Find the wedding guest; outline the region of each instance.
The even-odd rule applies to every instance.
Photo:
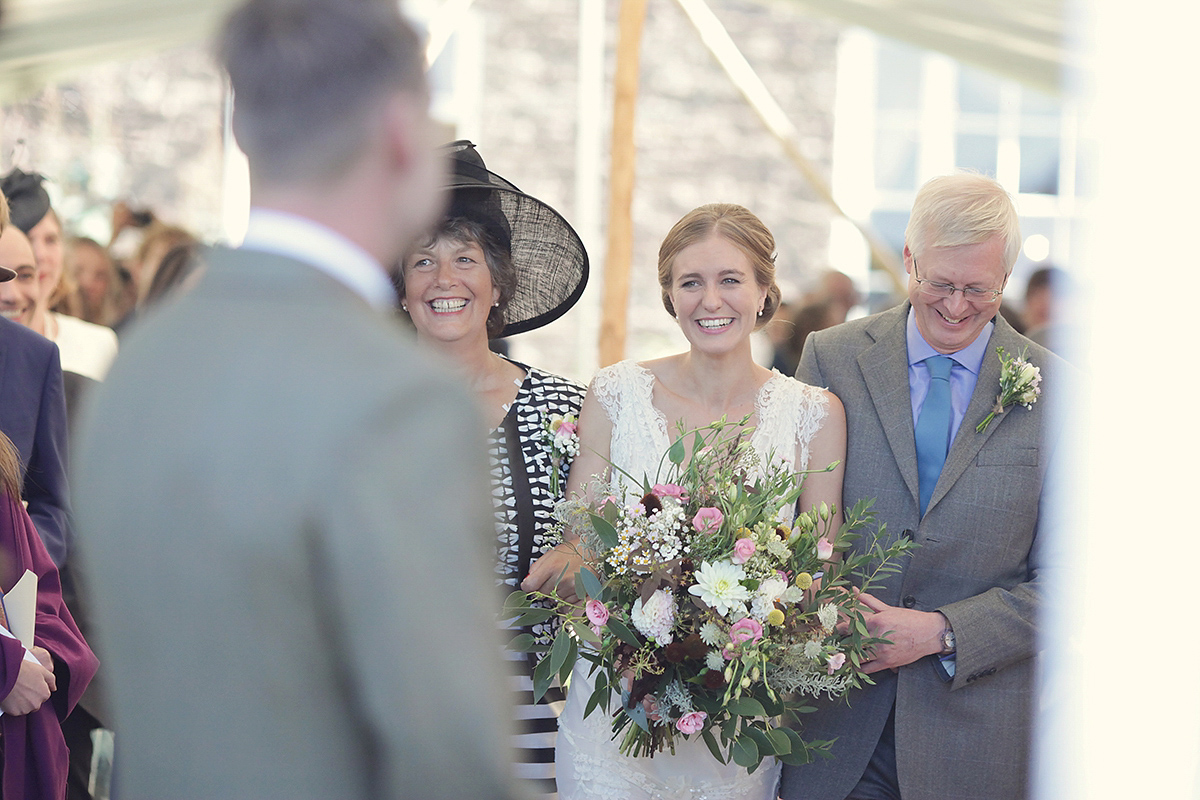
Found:
[[[72,283],[64,268],[64,245],[62,225],[58,216],[51,207],[49,197],[43,185],[45,177],[36,173],[27,173],[15,168],[0,180],[0,188],[10,202],[12,220],[29,238],[37,261],[40,290],[46,297],[44,305],[47,309],[77,316],[77,301]],[[42,333],[43,322],[39,319],[35,329]]]
[[[138,320],[94,403],[77,445],[78,542],[89,567],[101,651],[108,660],[119,743],[115,768],[121,798],[445,799],[514,797],[504,745],[508,722],[488,548],[487,493],[478,417],[459,381],[416,351],[396,317],[396,298],[388,273],[441,212],[441,165],[433,152],[422,42],[390,1],[251,0],[235,9],[221,29],[217,48],[233,89],[232,128],[249,164],[252,209],[242,248],[212,250],[198,284]]]
[[[557,416],[578,415],[585,388],[564,378],[501,356],[489,349],[489,340],[545,326],[565,313],[580,298],[588,277],[588,260],[580,237],[556,211],[488,170],[473,144],[461,140],[447,147],[452,167],[449,208],[429,238],[406,256],[399,281],[403,308],[415,326],[419,342],[443,354],[462,373],[476,395],[487,428],[497,540],[497,581],[511,592],[528,576],[530,565],[552,548],[553,509],[566,485],[572,453],[551,450],[545,441],[548,424]],[[509,652],[518,672],[516,759],[519,773],[540,795],[555,796],[553,752],[562,690],[556,686],[534,704],[532,674],[537,661],[532,654]],[[537,636],[549,631],[540,624],[527,630]],[[551,589],[543,583],[529,588]]]
[[[62,537],[54,546],[64,599],[83,631],[90,633],[86,602],[79,594],[78,565],[68,544],[66,503],[65,444],[80,399],[96,381],[90,376],[59,369],[58,355],[63,351],[30,331],[26,345],[13,333],[6,345],[14,361],[6,368],[4,386],[10,393],[4,402],[14,404],[0,411],[7,416],[3,429],[19,442],[32,476],[48,470],[53,479],[37,481],[52,490],[33,491],[33,485],[27,484],[30,513],[34,515],[44,536]],[[95,680],[63,725],[63,734],[71,754],[66,793],[71,800],[88,800],[92,760],[92,731],[103,726],[102,681]],[[17,225],[10,225],[0,237],[0,259],[19,266],[17,279],[10,288],[0,288],[0,308],[10,307],[10,298],[23,296],[22,306],[26,311],[15,318],[32,330],[39,311],[46,301],[45,284],[39,286],[37,261],[30,244]],[[13,218],[24,223],[34,216],[43,221],[54,212],[30,206],[36,192],[22,191]],[[68,365],[80,368],[79,349],[71,350],[73,323],[88,324],[61,314],[66,321],[61,330],[69,334],[59,339],[74,355]],[[65,418],[59,409],[65,404]],[[32,187],[41,190],[40,181]]]
[[[1031,274],[1026,285],[1023,309],[1023,316],[1028,327],[1027,335],[1034,341],[1071,361],[1075,355],[1074,350],[1080,332],[1076,323],[1074,309],[1074,291],[1069,274],[1061,268],[1054,266],[1044,266]]]
[[[22,470],[22,494],[30,515],[52,559],[60,569],[68,555],[68,525],[69,509],[66,467],[67,423],[62,374],[57,346],[27,327],[37,299],[36,262],[28,239],[18,226],[8,223],[8,205],[0,197],[0,264],[14,266],[0,273],[0,338],[0,362],[3,366],[3,378],[0,382],[0,429],[13,443],[17,449]]]
[[[4,616],[4,630],[0,630],[0,726],[3,800],[61,800],[66,790],[69,754],[60,723],[72,712],[97,669],[97,661],[62,599],[59,575],[20,499],[21,473],[18,453],[9,439],[0,432],[0,590],[8,593],[27,570],[37,578],[32,647],[28,649],[8,631],[17,622],[13,616]],[[12,600],[5,606],[9,615],[17,609]]]
[[[106,326],[114,321],[117,302],[119,280],[114,262],[106,249],[93,239],[86,237],[73,237],[68,241],[67,266],[78,293],[79,305],[79,317],[85,321]]]
[[[185,242],[170,248],[163,257],[147,289],[143,302],[144,307],[151,306],[180,291],[184,291],[193,286],[203,272],[203,264],[200,245],[196,242]]]
[[[846,423],[839,400],[830,393],[757,365],[751,356],[751,332],[769,323],[781,300],[774,269],[775,241],[767,227],[750,211],[738,205],[712,203],[689,212],[668,233],[659,250],[658,275],[664,307],[677,321],[691,348],[686,352],[646,362],[624,361],[601,370],[591,384],[579,419],[580,452],[573,465],[568,490],[576,496],[593,475],[607,475],[615,495],[626,495],[627,475],[654,483],[677,421],[687,429],[699,428],[721,419],[738,420],[749,415],[752,449],[761,459],[773,454],[798,471],[840,462],[834,470],[807,475],[800,501],[801,510],[840,503]],[[609,797],[637,800],[677,796],[775,800],[780,764],[768,758],[754,774],[732,762],[722,766],[699,737],[677,742],[673,753],[661,752],[652,758],[621,755],[606,713],[583,714],[595,686],[582,658],[576,664],[562,717],[556,758],[561,799]],[[538,564],[534,574],[555,574],[558,565],[551,561],[543,573]],[[836,530],[843,518],[839,509],[831,522]]]
[[[877,682],[857,693],[852,705],[825,702],[802,720],[805,734],[818,739],[836,739],[830,760],[785,769],[781,794],[786,799],[940,800],[949,797],[1002,800],[1027,797],[1040,599],[1054,564],[1041,523],[1047,474],[1055,462],[1062,433],[1051,424],[1045,402],[1011,406],[979,431],[997,400],[1002,372],[997,347],[1013,358],[1022,354],[1040,370],[1042,395],[1063,391],[1064,362],[1013,330],[998,312],[1021,242],[1017,213],[1007,192],[992,179],[967,173],[934,178],[919,190],[905,235],[904,260],[909,277],[907,302],[894,309],[812,334],[805,347],[797,377],[833,391],[845,404],[848,426],[844,496],[847,504],[869,496],[889,536],[910,538],[918,544],[901,573],[886,578],[881,590],[863,597],[873,612],[865,621],[869,632],[892,640],[876,649],[866,667]]]
[[[72,398],[87,392],[92,382],[102,381],[117,352],[117,337],[110,328],[85,321],[71,314],[53,310],[63,295],[64,253],[61,223],[53,210],[41,176],[14,169],[3,180],[13,223],[28,236],[35,255],[37,271],[37,290],[36,301],[25,325],[59,345],[63,375],[81,375],[86,381],[65,376]],[[72,401],[68,411],[73,411],[75,405]]]
[[[843,321],[841,307],[827,300],[809,300],[792,310],[788,326],[789,336],[778,346],[773,368],[789,375],[794,373],[799,363],[805,341],[812,332],[830,327]]]
[[[131,306],[127,307],[126,313],[114,324],[115,330],[122,335],[134,320],[139,319],[139,309],[145,301],[165,256],[175,248],[192,246],[196,247],[200,244],[191,233],[181,227],[153,221],[146,227],[140,244],[135,254],[127,263],[135,298]]]

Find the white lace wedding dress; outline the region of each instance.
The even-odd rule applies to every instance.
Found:
[[[769,758],[752,774],[733,763],[723,766],[714,758],[699,735],[677,742],[675,755],[660,753],[651,758],[622,756],[611,736],[610,716],[595,710],[587,719],[582,715],[595,684],[587,674],[591,663],[580,658],[573,673],[565,707],[559,719],[556,770],[560,800],[776,800],[780,764]],[[613,424],[610,461],[633,475],[654,477],[675,429],[652,402],[654,374],[631,360],[600,370],[593,383],[593,391]],[[798,470],[807,467],[810,441],[826,417],[828,402],[822,391],[775,372],[761,388],[756,399],[756,426],[750,442],[760,457],[770,453],[792,465],[799,451]]]

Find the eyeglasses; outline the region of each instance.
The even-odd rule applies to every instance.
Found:
[[[990,289],[974,287],[957,287],[952,284],[937,282],[919,278],[916,259],[914,254],[913,259],[914,278],[921,291],[928,297],[936,299],[950,299],[955,292],[962,292],[964,298],[973,303],[984,303],[993,302],[1003,294],[1003,289]]]

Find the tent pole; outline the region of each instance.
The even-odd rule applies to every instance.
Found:
[[[624,358],[633,243],[632,199],[634,190],[636,146],[634,125],[640,64],[640,45],[648,0],[622,0],[619,14],[612,131],[608,231],[604,275],[604,288],[599,343],[599,363],[603,368]]]
[[[835,200],[829,183],[802,153],[796,128],[762,81],[744,57],[722,24],[713,13],[704,0],[676,0],[701,36],[702,41],[767,128],[781,143],[787,155],[798,168],[812,188],[835,212],[855,225],[867,241],[874,261],[884,267],[897,289],[903,291],[907,282],[906,273],[896,253],[879,239],[870,228],[847,215]]]

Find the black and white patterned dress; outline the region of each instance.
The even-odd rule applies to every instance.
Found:
[[[514,589],[527,574],[531,563],[555,544],[550,535],[552,509],[561,497],[551,493],[551,454],[539,438],[546,418],[555,414],[578,414],[586,391],[585,387],[544,371],[518,364],[527,373],[502,423],[490,433],[488,445],[497,535],[497,582]],[[533,704],[533,654],[505,652],[513,667],[518,732],[515,740],[517,775],[542,797],[556,797],[554,762],[558,715],[564,702],[561,688],[553,686],[540,703]],[[559,492],[565,491],[569,463],[562,463],[559,470]],[[537,635],[543,627],[539,625],[529,631]]]

